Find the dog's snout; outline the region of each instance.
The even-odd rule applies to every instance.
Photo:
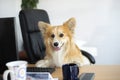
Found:
[[[58,46],[58,42],[56,42],[55,41],[54,46]]]

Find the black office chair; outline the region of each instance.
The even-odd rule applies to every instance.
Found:
[[[41,33],[38,28],[38,21],[43,21],[49,23],[50,23],[48,15],[46,11],[41,9],[31,9],[27,10],[21,10],[19,14],[20,23],[21,27],[22,34],[24,43],[24,47],[27,53],[29,60],[30,63],[34,63],[39,60],[44,58],[45,54],[45,45],[44,45]],[[94,57],[87,52],[82,50],[83,55],[87,57],[89,59],[90,63],[95,64],[95,60]]]

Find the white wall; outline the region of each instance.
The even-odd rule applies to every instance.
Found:
[[[39,0],[38,8],[47,10],[49,15],[50,19],[52,25],[61,24],[65,21],[71,17],[75,17],[77,22],[76,33],[75,38],[79,39],[77,40],[82,40],[87,41],[87,44],[84,46],[92,46],[97,48],[98,50],[98,56],[94,58],[96,58],[97,64],[120,64],[120,60],[119,56],[120,50],[120,44],[119,46],[120,40],[120,36],[119,38],[120,32],[120,22],[119,24],[120,18],[120,0]],[[20,7],[21,0],[0,0],[0,17],[9,16],[13,16],[17,17]],[[22,45],[21,44],[22,41],[21,36],[19,39],[19,44],[20,50]],[[18,36],[20,36],[21,33],[18,31],[17,31]],[[17,23],[18,30],[19,30],[19,22],[17,22],[18,24]]]
[[[22,0],[0,0],[0,18],[9,17],[15,17],[15,26],[16,24],[15,28],[16,32],[16,36],[18,44],[18,46],[19,50],[18,48],[19,51],[23,49],[23,47],[22,42],[23,44],[21,33],[20,27],[19,23],[18,14],[21,8],[20,9],[21,1]]]

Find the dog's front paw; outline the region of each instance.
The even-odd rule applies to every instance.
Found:
[[[40,61],[36,62],[35,66],[38,67],[49,67],[49,64],[48,60],[38,60]]]

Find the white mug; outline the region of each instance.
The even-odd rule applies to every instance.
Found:
[[[5,80],[9,80],[7,79],[9,72],[10,74],[11,80],[26,80],[26,73],[27,61],[17,60],[19,61],[13,61],[6,63],[6,65],[8,68],[8,70],[5,70],[3,75],[3,79]]]

